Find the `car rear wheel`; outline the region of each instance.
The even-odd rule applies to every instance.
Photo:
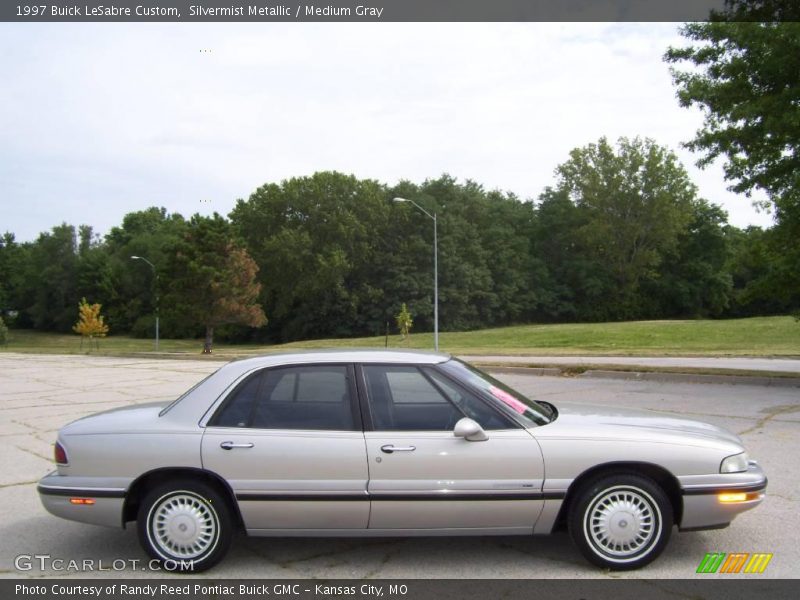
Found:
[[[615,570],[625,570],[639,568],[653,561],[661,553],[668,542],[673,524],[673,512],[671,504],[665,493],[657,483],[647,477],[629,474],[618,474],[598,477],[584,486],[570,509],[568,523],[571,537],[586,558],[595,565]]]
[[[190,481],[179,481],[161,485],[150,490],[141,503],[137,519],[137,525],[140,544],[149,555],[162,563],[164,569],[181,572],[199,572],[209,568],[221,560],[226,553],[232,540],[233,524],[230,510],[224,498],[213,488],[203,483]]]

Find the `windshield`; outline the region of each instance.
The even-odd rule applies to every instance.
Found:
[[[490,396],[494,400],[511,410],[530,426],[544,425],[551,421],[552,412],[545,406],[530,399],[516,391],[489,375],[457,359],[452,359],[438,366],[445,371],[460,380]]]

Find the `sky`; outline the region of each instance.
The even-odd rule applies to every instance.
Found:
[[[420,183],[445,173],[533,200],[555,180],[554,169],[568,159],[569,150],[606,138],[647,136],[675,151],[704,198],[725,208],[733,226],[772,225],[772,215],[754,209],[750,199],[728,192],[720,161],[702,171],[693,165],[699,157],[680,147],[703,124],[700,110],[680,108],[663,54],[670,45],[683,45],[676,23],[238,23],[22,24],[2,23],[0,27],[0,231],[11,231],[24,242],[62,222],[92,225],[100,235],[119,224],[126,213],[158,205],[187,216],[196,212],[228,214],[238,198],[247,198],[258,186],[331,169],[393,185],[402,179]]]

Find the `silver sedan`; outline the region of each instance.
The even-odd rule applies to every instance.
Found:
[[[237,528],[255,536],[351,536],[534,535],[567,529],[581,553],[595,565],[612,569],[632,569],[648,564],[662,552],[675,526],[682,531],[724,528],[740,513],[760,504],[768,481],[735,434],[706,423],[655,414],[533,401],[462,361],[440,354],[382,351],[331,351],[272,355],[229,363],[172,402],[126,407],[83,418],[60,429],[55,447],[56,470],[42,479],[37,487],[43,504],[54,516],[118,528],[134,521],[145,552],[174,571],[198,571],[210,568],[224,556]]]

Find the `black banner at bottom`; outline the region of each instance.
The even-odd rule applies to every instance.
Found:
[[[677,597],[714,600],[765,600],[798,598],[798,581],[738,577],[685,580],[665,579],[510,580],[463,579],[423,580],[419,579],[351,580],[218,580],[181,577],[167,581],[151,579],[42,579],[28,580],[10,579],[0,580],[0,598],[7,600],[85,600],[90,599],[113,600],[164,600],[178,598],[189,600],[238,600],[269,599],[306,600],[341,599],[365,600],[434,599],[485,600],[506,599],[625,600],[673,600]]]

